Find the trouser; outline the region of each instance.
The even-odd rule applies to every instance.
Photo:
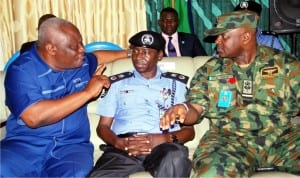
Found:
[[[89,173],[93,166],[93,146],[90,142],[61,144],[60,141],[39,137],[27,136],[20,136],[17,138],[10,138],[1,141],[1,148],[0,159],[1,163],[0,168],[0,177],[78,177],[85,177]]]
[[[137,172],[144,171],[148,171],[152,176],[157,177],[189,177],[191,169],[191,162],[188,157],[188,148],[180,144],[174,143],[164,143],[157,146],[152,150],[150,154],[146,156],[142,155],[134,156],[130,156],[124,151],[120,150],[108,145],[105,147],[103,155],[99,159],[89,177],[127,177],[131,174]]]
[[[248,177],[252,175],[257,168],[265,167],[267,168],[271,167],[278,171],[282,171],[296,174],[300,174],[300,128],[299,125],[287,130],[277,137],[272,134],[264,136],[243,137],[235,136],[226,136],[218,134],[214,132],[206,132],[193,156],[193,168],[194,172],[192,177],[212,177],[216,176],[229,177]]]

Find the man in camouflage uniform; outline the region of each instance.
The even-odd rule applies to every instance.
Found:
[[[213,57],[202,67],[198,69],[191,82],[191,86],[187,96],[186,104],[178,104],[167,111],[160,123],[162,129],[168,129],[176,120],[186,124],[200,123],[204,117],[210,120],[210,128],[201,140],[193,158],[194,177],[250,177],[257,168],[274,168],[275,170],[299,174],[300,170],[300,130],[299,125],[293,124],[290,120],[299,113],[300,103],[300,62],[289,54],[264,46],[257,45],[255,34],[256,34],[257,18],[255,14],[249,11],[237,11],[218,16],[216,27],[204,32],[208,36],[215,36],[219,57]]]

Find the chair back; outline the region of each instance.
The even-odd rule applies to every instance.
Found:
[[[85,49],[87,53],[92,52],[96,50],[122,50],[122,48],[116,44],[109,42],[104,41],[101,41],[97,42],[92,42],[85,45]],[[18,50],[13,54],[5,65],[3,70],[6,71],[10,64],[15,61],[18,56],[20,55],[20,51]]]
[[[20,51],[19,50],[15,52],[9,59],[5,65],[3,70],[6,71],[10,64],[16,60],[16,58],[18,58],[20,54]]]
[[[85,49],[87,53],[92,52],[96,50],[122,50],[122,48],[116,44],[109,42],[104,41],[101,41],[97,42],[92,42],[85,45]]]

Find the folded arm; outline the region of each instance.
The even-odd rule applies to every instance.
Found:
[[[94,51],[93,53],[97,58],[98,64],[103,64],[112,62],[119,59],[126,58],[128,57],[128,53],[127,50],[97,50],[99,51]]]

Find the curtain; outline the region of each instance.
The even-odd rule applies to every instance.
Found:
[[[22,43],[35,40],[37,39],[37,26],[39,17],[44,14],[51,13],[59,17],[69,20],[77,26],[81,32],[84,44],[96,41],[107,41],[117,44],[123,48],[128,48],[128,39],[134,34],[139,31],[147,29],[146,24],[146,13],[144,0],[77,0],[1,0],[0,7],[1,11],[0,18],[0,69],[3,69],[6,62],[13,53],[20,49]]]
[[[194,33],[198,36],[207,53],[211,55],[214,49],[215,45],[211,43],[204,42],[204,31],[212,27],[215,23],[216,17],[222,14],[233,10],[235,6],[239,4],[243,0],[191,0],[191,4],[193,19],[193,29]],[[156,31],[161,32],[157,24],[157,21],[159,18],[160,11],[164,8],[164,0],[146,0],[147,22],[147,29]],[[268,31],[269,29],[269,0],[254,0],[262,5],[262,11],[260,20],[259,25],[263,30]],[[290,34],[278,34],[279,39],[283,46],[286,51],[291,52],[291,47],[292,43]],[[297,43],[296,49],[298,49],[298,54],[300,51],[300,35],[297,35],[296,38]],[[171,0],[175,2],[178,1],[188,1],[186,0]]]

